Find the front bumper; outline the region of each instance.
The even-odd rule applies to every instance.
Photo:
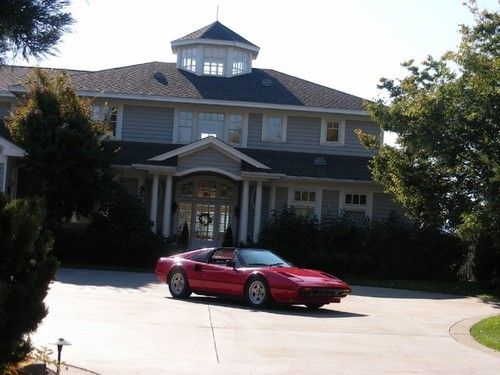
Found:
[[[289,304],[317,304],[338,303],[343,298],[351,293],[351,289],[346,287],[342,288],[328,287],[303,287],[296,289],[280,289],[276,288],[270,290],[275,302]]]

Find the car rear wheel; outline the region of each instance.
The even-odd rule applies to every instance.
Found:
[[[246,299],[250,306],[256,308],[263,308],[269,305],[271,298],[270,291],[265,280],[261,277],[254,277],[247,282],[245,293]]]
[[[187,277],[184,271],[179,269],[173,271],[170,275],[168,284],[170,293],[173,298],[186,298],[190,296],[191,292],[189,286]]]
[[[311,310],[316,310],[322,307],[323,306],[325,305],[323,304],[306,304],[306,307]]]

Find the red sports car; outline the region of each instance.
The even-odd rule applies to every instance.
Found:
[[[192,292],[204,295],[221,295],[247,299],[250,306],[257,308],[264,307],[272,302],[287,304],[303,304],[312,309],[316,309],[328,303],[338,303],[341,299],[351,292],[351,287],[346,283],[327,273],[315,270],[296,268],[269,250],[249,248],[205,248],[167,257],[163,257],[158,260],[155,271],[159,280],[168,283],[169,289],[173,298],[187,298]]]

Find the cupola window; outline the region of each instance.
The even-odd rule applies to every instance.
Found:
[[[206,47],[204,51],[204,57],[203,74],[208,75],[224,76],[224,69],[226,58],[226,49],[222,48]]]
[[[193,72],[196,72],[196,48],[186,48],[188,49],[183,49],[181,53],[181,67],[186,70]]]
[[[237,75],[242,74],[247,72],[248,68],[247,69],[249,57],[247,52],[236,50],[234,53],[232,71],[232,75]]]

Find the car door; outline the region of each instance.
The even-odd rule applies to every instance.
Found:
[[[203,265],[202,276],[204,287],[209,293],[231,295],[238,294],[238,288],[234,286],[239,282],[240,277],[239,272],[232,267],[226,265],[226,261],[234,259],[233,250],[231,249],[218,249],[213,254],[208,264]]]

